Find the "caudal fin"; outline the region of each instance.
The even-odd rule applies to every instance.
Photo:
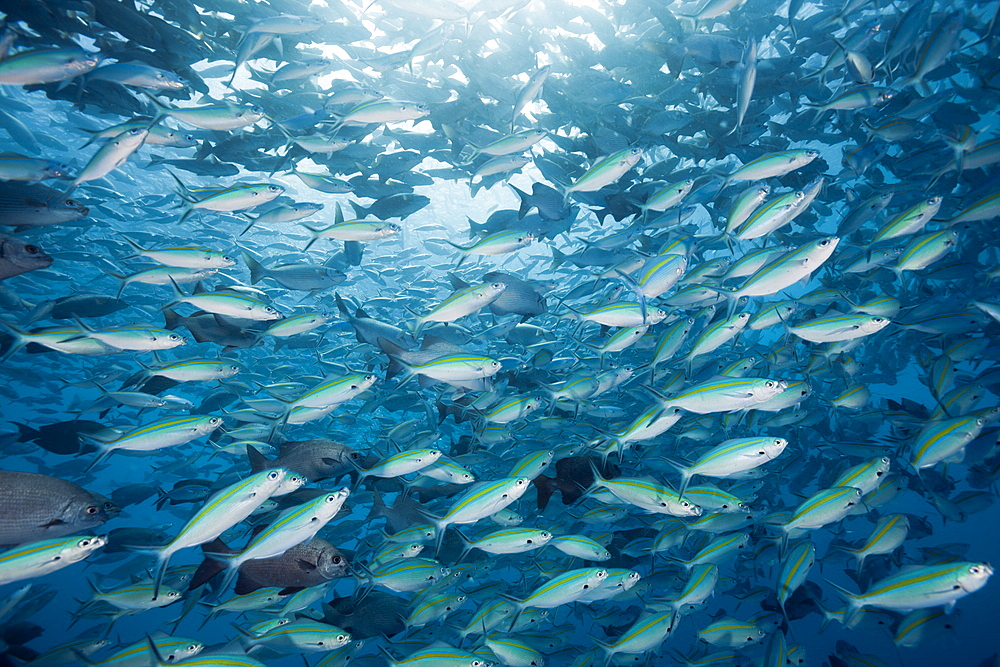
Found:
[[[842,587],[827,580],[827,582],[834,590],[848,605],[844,618],[844,627],[850,627],[853,625],[862,609],[864,604],[860,596],[854,594]]]

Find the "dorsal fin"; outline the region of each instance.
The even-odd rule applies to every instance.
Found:
[[[424,336],[421,345],[420,349],[425,350],[433,346],[445,344],[446,345],[451,345],[448,341],[440,337],[430,334]]]
[[[248,458],[251,468],[251,473],[256,473],[269,468],[271,462],[257,449],[252,445],[247,444],[246,449]]]
[[[448,278],[451,285],[454,290],[459,290],[467,288],[471,286],[471,285],[460,277],[453,273],[449,273]]]

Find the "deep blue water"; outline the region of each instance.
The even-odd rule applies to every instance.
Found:
[[[119,168],[72,191],[90,213],[78,221],[22,228],[24,213],[3,202],[4,231],[52,256],[51,266],[2,280],[1,318],[18,328],[87,326],[77,336],[128,324],[164,325],[162,310],[175,299],[170,285],[126,284],[120,311],[76,322],[46,318],[45,303],[77,294],[117,295],[122,275],[157,266],[151,259],[131,259],[123,233],[143,247],[201,246],[233,256],[235,264],[203,279],[200,289],[251,285],[244,249],[270,266],[306,261],[334,282],[310,292],[266,278],[252,285],[285,317],[316,310],[329,321],[276,347],[269,335],[237,348],[187,337],[186,345],[159,352],[121,350],[94,356],[22,348],[1,362],[0,415],[7,424],[2,469],[50,474],[109,497],[127,484],[146,483],[165,491],[194,478],[222,487],[250,471],[243,454],[212,452],[256,422],[260,431],[238,438],[272,443],[322,438],[349,444],[369,466],[403,448],[434,446],[483,481],[500,479],[528,452],[553,449],[553,460],[594,453],[650,406],[721,373],[807,383],[810,395],[776,413],[750,409],[686,415],[668,431],[609,456],[623,475],[677,486],[681,476],[658,458],[692,461],[723,439],[766,435],[788,439],[787,450],[762,466],[758,485],[699,477],[741,494],[754,516],[749,547],[720,567],[721,579],[707,605],[686,615],[658,650],[629,657],[629,664],[668,665],[710,649],[696,634],[719,616],[758,620],[768,636],[781,624],[773,593],[778,564],[773,514],[792,510],[847,468],[880,455],[891,458],[890,476],[909,487],[888,503],[807,532],[818,553],[806,585],[831,610],[841,605],[827,579],[854,591],[903,567],[955,559],[998,564],[996,484],[997,329],[995,214],[969,214],[970,206],[997,195],[995,2],[802,3],[790,31],[787,4],[748,0],[714,17],[691,20],[699,5],[645,1],[428,3],[220,3],[205,7],[181,0],[142,5],[37,3],[36,11],[5,2],[15,50],[76,46],[119,62],[140,61],[188,79],[186,89],[154,92],[175,108],[218,102],[260,105],[267,117],[244,127],[219,131],[164,118],[157,125],[193,135],[197,148],[142,146]],[[555,549],[489,558],[493,569],[458,587],[470,599],[448,622],[463,626],[479,602],[499,593],[522,598],[550,574],[585,566],[631,568],[643,575],[635,594],[621,600],[554,607],[537,632],[563,639],[547,664],[569,665],[630,626],[644,607],[668,598],[686,578],[666,557],[620,551],[659,517],[633,508],[614,525],[580,525],[571,517],[601,505],[592,497],[567,507],[557,493],[541,512],[533,488],[511,506],[529,527],[589,536],[610,549],[606,564],[566,557]],[[236,360],[243,369],[233,379],[156,388],[197,405],[226,391],[229,400],[190,413],[222,416],[223,431],[149,454],[115,453],[89,471],[96,453],[58,454],[18,438],[15,422],[35,427],[82,418],[126,431],[177,412],[110,405],[107,413],[81,412],[102,397],[92,380],[115,392],[144,365],[197,358]],[[70,76],[67,84],[7,85],[0,101],[2,150],[68,164],[71,176],[86,170],[96,145],[81,148],[87,134],[154,111],[136,87]],[[98,554],[56,573],[3,586],[3,596],[31,583],[27,600],[50,591],[55,597],[27,615],[15,607],[5,620],[10,654],[27,657],[79,636],[104,635],[124,645],[172,628],[183,603],[120,618],[71,620],[94,585],[106,590],[149,575],[149,561],[130,553]],[[916,647],[895,647],[890,628],[820,628],[822,615],[802,601],[784,633],[812,665],[844,664],[843,641],[889,665],[978,665],[996,656],[997,583],[989,580]],[[723,274],[730,264],[762,246],[791,250],[828,235],[840,238],[834,254],[806,278],[734,306],[753,315],[783,299],[799,304],[791,319],[738,335],[689,363],[686,357],[701,332],[730,314],[718,290],[744,284]],[[335,304],[334,292],[364,306],[366,315],[502,363],[488,389],[385,379],[389,350],[359,342]],[[487,308],[415,331],[414,320],[453,293],[452,274],[473,285],[494,270],[531,282],[547,310],[523,320],[546,331],[547,342],[528,347],[510,334],[520,314],[491,314]],[[633,288],[656,254],[669,247],[685,257],[687,283],[714,287],[692,302],[673,302],[685,281],[645,300],[648,317],[666,314],[623,352],[594,352],[615,330],[574,319],[604,302],[639,304]],[[250,217],[296,201],[322,203],[323,210],[300,221],[317,229],[335,224],[338,204],[350,220],[355,203],[402,227],[399,233],[355,247],[322,238],[305,251],[311,232],[297,222],[259,223],[243,233]],[[748,187],[767,184],[772,199],[808,187],[822,175],[823,187],[801,214],[764,237],[723,232],[732,201]],[[881,297],[898,299],[887,327],[841,350],[800,338],[786,328]],[[963,459],[914,473],[912,444],[943,401],[952,419],[982,411],[984,422]],[[314,422],[285,424],[257,399],[296,398],[323,379],[370,372],[379,377],[373,387]],[[367,482],[322,533],[363,573],[383,536],[383,518],[368,519],[374,498]],[[860,583],[830,542],[864,540],[879,516],[905,512],[915,528],[894,557],[871,557]],[[850,274],[849,262],[952,229],[958,241],[925,267]],[[285,188],[275,202],[187,216],[176,178],[200,201],[218,189],[265,183]],[[323,104],[357,85],[420,108],[413,119],[343,125],[357,102]],[[155,507],[156,493],[97,528],[155,527],[173,536],[205,501]],[[468,150],[529,128],[548,135],[519,153],[532,159],[507,175],[473,176],[489,157]],[[315,30],[281,37],[251,57],[227,84],[251,24],[281,14],[319,18]],[[199,628],[207,611],[199,604],[174,632],[216,648],[240,637],[233,626],[272,617],[275,611],[222,615]],[[552,385],[630,367],[626,381],[598,397],[555,409],[547,394]],[[406,638],[369,638],[360,654],[371,664],[385,664],[379,645],[400,656],[437,641],[455,643],[453,626],[432,624]],[[535,242],[502,254],[463,257],[448,242],[467,247],[476,240],[469,224],[531,232]],[[761,155],[812,148],[819,156],[796,169],[759,178],[725,178]],[[536,395],[543,400],[492,443],[483,434],[484,417],[503,400]],[[932,195],[941,198],[940,211],[886,242],[873,240],[885,225]],[[697,322],[679,352],[649,373],[656,343],[672,323],[688,317]],[[594,185],[582,175],[603,158],[631,148],[643,150],[635,165]],[[640,208],[659,188],[693,178],[692,191],[665,213]],[[311,76],[271,84],[269,74],[285,63],[320,56],[330,60]],[[883,191],[894,193],[889,206],[853,230],[843,220],[859,202]],[[311,133],[350,141],[341,151],[309,154],[278,130],[298,138]],[[289,170],[341,178],[352,192],[320,192]],[[831,401],[852,384],[868,387],[870,399],[855,409],[832,408]],[[954,344],[982,340],[972,357],[956,355],[940,389],[930,389]],[[872,98],[851,108],[818,112],[811,108],[852,90]],[[545,66],[549,75],[510,123],[518,93]],[[766,637],[725,664],[763,664]],[[751,65],[757,72],[741,126],[732,131]],[[426,206],[404,211],[388,196],[408,193],[428,198]],[[388,431],[409,419],[420,433],[390,445]],[[356,578],[335,579],[325,599],[356,592]],[[978,384],[977,400],[948,404],[949,391]],[[196,546],[174,556],[173,567],[202,562]],[[478,537],[499,527],[485,517],[461,532]],[[475,398],[460,422],[437,411]],[[940,499],[963,500],[964,515],[945,517]],[[248,533],[245,523],[224,534],[227,544],[242,546]],[[815,76],[845,43],[854,69],[837,62]],[[2,184],[7,197],[40,186],[13,180]],[[308,486],[332,490],[351,482],[340,474]],[[300,665],[300,656],[258,657],[269,665]],[[453,500],[424,501],[425,510],[440,517]],[[886,129],[899,120],[917,121],[901,137]],[[695,553],[690,543],[666,554],[681,559]],[[389,503],[398,498],[398,486],[379,484]],[[63,192],[67,178],[41,182]],[[243,333],[259,324],[227,321]],[[892,626],[903,614],[879,614]],[[923,99],[928,109],[907,115]]]

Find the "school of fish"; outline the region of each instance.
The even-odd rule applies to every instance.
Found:
[[[9,431],[0,436],[0,665],[382,666],[421,667],[672,665],[919,665],[960,627],[964,598],[1000,600],[988,557],[1000,464],[1000,144],[1000,4],[970,0],[315,0],[215,0],[0,0],[0,410]],[[999,665],[994,637],[954,647],[951,665]]]

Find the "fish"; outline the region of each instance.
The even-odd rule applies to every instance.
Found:
[[[237,570],[234,594],[245,595],[269,588],[279,588],[281,595],[287,595],[343,577],[347,576],[349,563],[345,555],[328,541],[316,537],[306,543],[296,545],[276,556],[242,563]],[[189,590],[194,590],[210,581],[225,570],[225,564],[213,559],[211,554],[236,554],[221,539],[201,544],[205,557],[189,584]]]
[[[531,480],[537,491],[537,507],[540,512],[545,509],[553,493],[559,489],[564,506],[571,504],[582,497],[595,481],[594,469],[607,479],[613,479],[620,474],[620,469],[610,462],[598,460],[588,456],[574,456],[557,459],[553,465],[556,472],[555,478],[539,474]]]
[[[0,234],[0,280],[2,280],[36,270],[48,268],[55,261],[39,247],[33,244],[25,242],[13,236],[5,234]]]
[[[645,2],[378,0],[368,3],[139,3],[90,0],[83,3],[5,2],[0,64],[0,281],[0,401],[5,419],[0,497],[15,573],[0,609],[0,646],[10,659],[43,664],[291,664],[302,655],[318,664],[476,665],[507,664],[895,664],[892,648],[852,629],[885,629],[905,662],[977,664],[995,652],[978,619],[996,594],[989,557],[998,503],[997,223],[1000,161],[996,3],[791,1],[787,8],[736,0]],[[108,537],[87,559],[47,573],[49,550]],[[28,475],[50,493],[6,494],[2,475]],[[246,490],[277,469],[288,483]],[[187,624],[202,624],[207,645],[185,637]]]
[[[90,435],[103,431],[106,427],[98,422],[81,419],[59,422],[37,426],[32,426],[15,422],[18,429],[18,438],[20,442],[30,442],[52,453],[61,455],[84,454],[95,449],[93,443],[80,436],[85,435]]]
[[[252,445],[247,445],[247,455],[252,473],[276,467],[287,469],[304,477],[312,482],[316,482],[338,477],[355,470],[351,462],[360,461],[360,453],[353,448],[331,440],[314,439],[301,441],[291,441],[283,443],[279,446],[277,459],[269,460]]]
[[[105,544],[105,538],[101,536],[86,536],[82,537],[58,538],[35,542],[8,550],[0,553],[0,583],[6,584],[51,573],[85,559]]]
[[[362,638],[381,636],[393,636],[405,627],[406,603],[401,598],[386,592],[374,590],[359,600],[349,597],[335,598],[324,604],[324,620],[345,629],[355,637]]]
[[[264,266],[256,259],[244,251],[243,256],[251,275],[251,284],[256,284],[265,278],[269,278],[288,289],[308,291],[314,291],[330,289],[346,280],[347,276],[342,271],[333,268],[305,263],[291,263],[268,267]]]
[[[8,509],[0,520],[0,545],[17,545],[62,537],[101,526],[119,514],[120,508],[111,500],[90,492],[69,481],[46,475],[26,472],[0,471],[0,505]]]

